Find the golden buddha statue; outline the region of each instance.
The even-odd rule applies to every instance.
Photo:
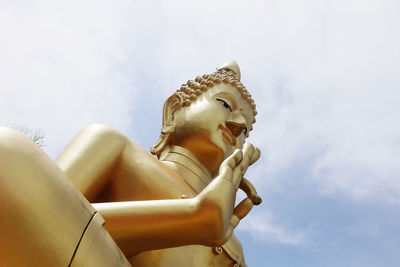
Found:
[[[243,177],[248,167],[260,157],[260,151],[245,140],[255,121],[255,105],[249,94],[240,81],[240,70],[235,62],[230,62],[211,75],[205,75],[185,84],[165,102],[163,112],[163,124],[160,139],[151,150],[158,160],[118,131],[103,125],[92,125],[81,131],[54,162],[28,138],[12,129],[0,127],[0,266],[245,266],[242,248],[233,231],[239,222],[251,209],[253,205],[261,202],[250,182]],[[235,207],[236,192],[240,186],[246,193],[248,197]]]

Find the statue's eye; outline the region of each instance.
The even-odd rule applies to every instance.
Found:
[[[243,130],[245,137],[248,131],[247,127],[244,127]]]
[[[231,107],[228,103],[221,99],[215,99],[218,101],[222,104],[223,104],[225,108],[226,108],[231,112],[232,112],[232,108]]]

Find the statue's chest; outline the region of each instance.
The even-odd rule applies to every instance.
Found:
[[[172,172],[166,172],[165,169],[158,169],[156,164],[156,167],[152,169],[124,169],[118,173],[115,173],[111,183],[107,187],[107,188],[97,200],[97,202],[104,201],[133,201],[148,200],[169,199],[190,198],[195,196],[194,192],[184,181],[180,176]]]
[[[159,179],[151,177],[146,177],[148,178],[138,179],[135,182],[135,186],[129,188],[131,199],[129,200],[146,200],[169,199],[192,198],[196,194],[186,185],[180,183],[172,178],[168,179],[163,178]]]

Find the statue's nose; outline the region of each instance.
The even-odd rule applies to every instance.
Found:
[[[241,123],[237,123],[232,121],[228,121],[225,123],[227,128],[230,129],[230,130],[235,137],[238,137],[243,131],[245,127],[245,124]]]

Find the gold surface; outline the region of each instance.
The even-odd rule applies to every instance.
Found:
[[[0,134],[0,234],[0,266],[115,266],[207,266],[245,266],[242,248],[238,239],[232,234],[239,221],[261,200],[250,182],[242,177],[248,167],[260,157],[260,151],[245,140],[254,123],[255,105],[240,81],[240,70],[235,62],[230,62],[213,75],[191,81],[167,100],[164,106],[162,133],[159,140],[152,150],[160,159],[155,158],[131,140],[116,130],[104,125],[92,125],[81,131],[54,162],[26,137],[14,130],[1,127]],[[246,192],[247,198],[234,208],[236,193],[239,187]]]

